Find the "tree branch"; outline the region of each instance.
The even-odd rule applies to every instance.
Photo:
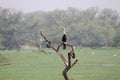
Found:
[[[63,55],[59,50],[60,48],[63,44],[63,43],[60,44],[56,47],[52,45],[51,41],[48,40],[42,33],[43,32],[40,33],[41,35],[45,40],[45,42],[49,43],[47,45],[48,47],[53,49],[53,50],[57,52],[61,59],[64,63],[66,67],[63,71],[62,73],[64,77],[65,80],[69,80],[68,75],[67,77],[67,72],[77,63],[78,59],[76,59],[71,65],[71,58],[73,58],[74,60],[75,56],[74,47],[71,45],[67,43],[66,42],[66,46],[71,47],[71,50],[68,54],[68,62],[66,59]]]
[[[68,66],[68,63],[64,56],[63,56],[61,52],[59,52],[59,48],[55,48],[55,46],[52,46],[51,40],[50,42],[48,39],[41,33],[43,32],[40,33],[43,38],[44,38],[47,43],[48,41],[48,44],[47,45],[55,51],[56,51],[66,66]],[[60,46],[60,45],[59,44],[59,46]]]

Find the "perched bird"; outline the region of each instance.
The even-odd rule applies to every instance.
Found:
[[[63,45],[63,49],[66,49],[67,38],[65,28],[63,26],[63,34],[62,39]]]

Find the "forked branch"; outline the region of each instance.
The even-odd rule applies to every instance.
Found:
[[[47,46],[50,48],[51,48],[55,51],[57,52],[61,59],[64,63],[66,67],[65,68],[63,71],[63,75],[65,80],[69,80],[68,75],[67,77],[67,72],[77,63],[78,59],[76,59],[71,65],[71,58],[74,59],[75,57],[74,47],[71,45],[67,43],[66,42],[66,46],[71,47],[71,51],[69,52],[68,53],[68,57],[67,61],[66,59],[63,55],[60,51],[59,52],[60,47],[64,44],[62,43],[56,47],[53,45],[52,45],[51,41],[50,41],[44,36],[42,32],[40,33],[43,38],[44,38],[45,42],[47,42]]]

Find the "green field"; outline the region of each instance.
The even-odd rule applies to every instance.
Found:
[[[44,53],[39,51],[25,50],[19,51],[13,50],[11,51],[0,51],[0,80],[64,80],[63,75],[62,77],[62,72],[65,66],[57,54],[53,51],[50,52],[53,54],[44,54]],[[77,64],[69,71],[68,75],[70,79],[71,80],[120,80],[120,49],[118,48],[109,48],[91,49],[86,48],[82,49],[78,49],[74,52],[76,52],[76,55],[79,60]],[[64,55],[66,56],[67,55],[66,51],[64,51]]]

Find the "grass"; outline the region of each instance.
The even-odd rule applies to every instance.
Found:
[[[52,51],[52,54],[45,54],[39,51],[23,50],[18,52],[18,51],[13,50],[11,51],[0,51],[0,64],[12,63],[11,64],[11,65],[0,66],[0,80],[64,80],[63,75],[62,77],[62,72],[65,66],[59,57],[56,53]],[[78,49],[74,52],[76,52],[76,55],[79,60],[77,64],[69,71],[68,75],[70,78],[70,80],[120,80],[120,50],[116,48],[109,48],[91,49],[86,48],[82,49]],[[64,55],[67,55],[65,50],[64,53]]]

